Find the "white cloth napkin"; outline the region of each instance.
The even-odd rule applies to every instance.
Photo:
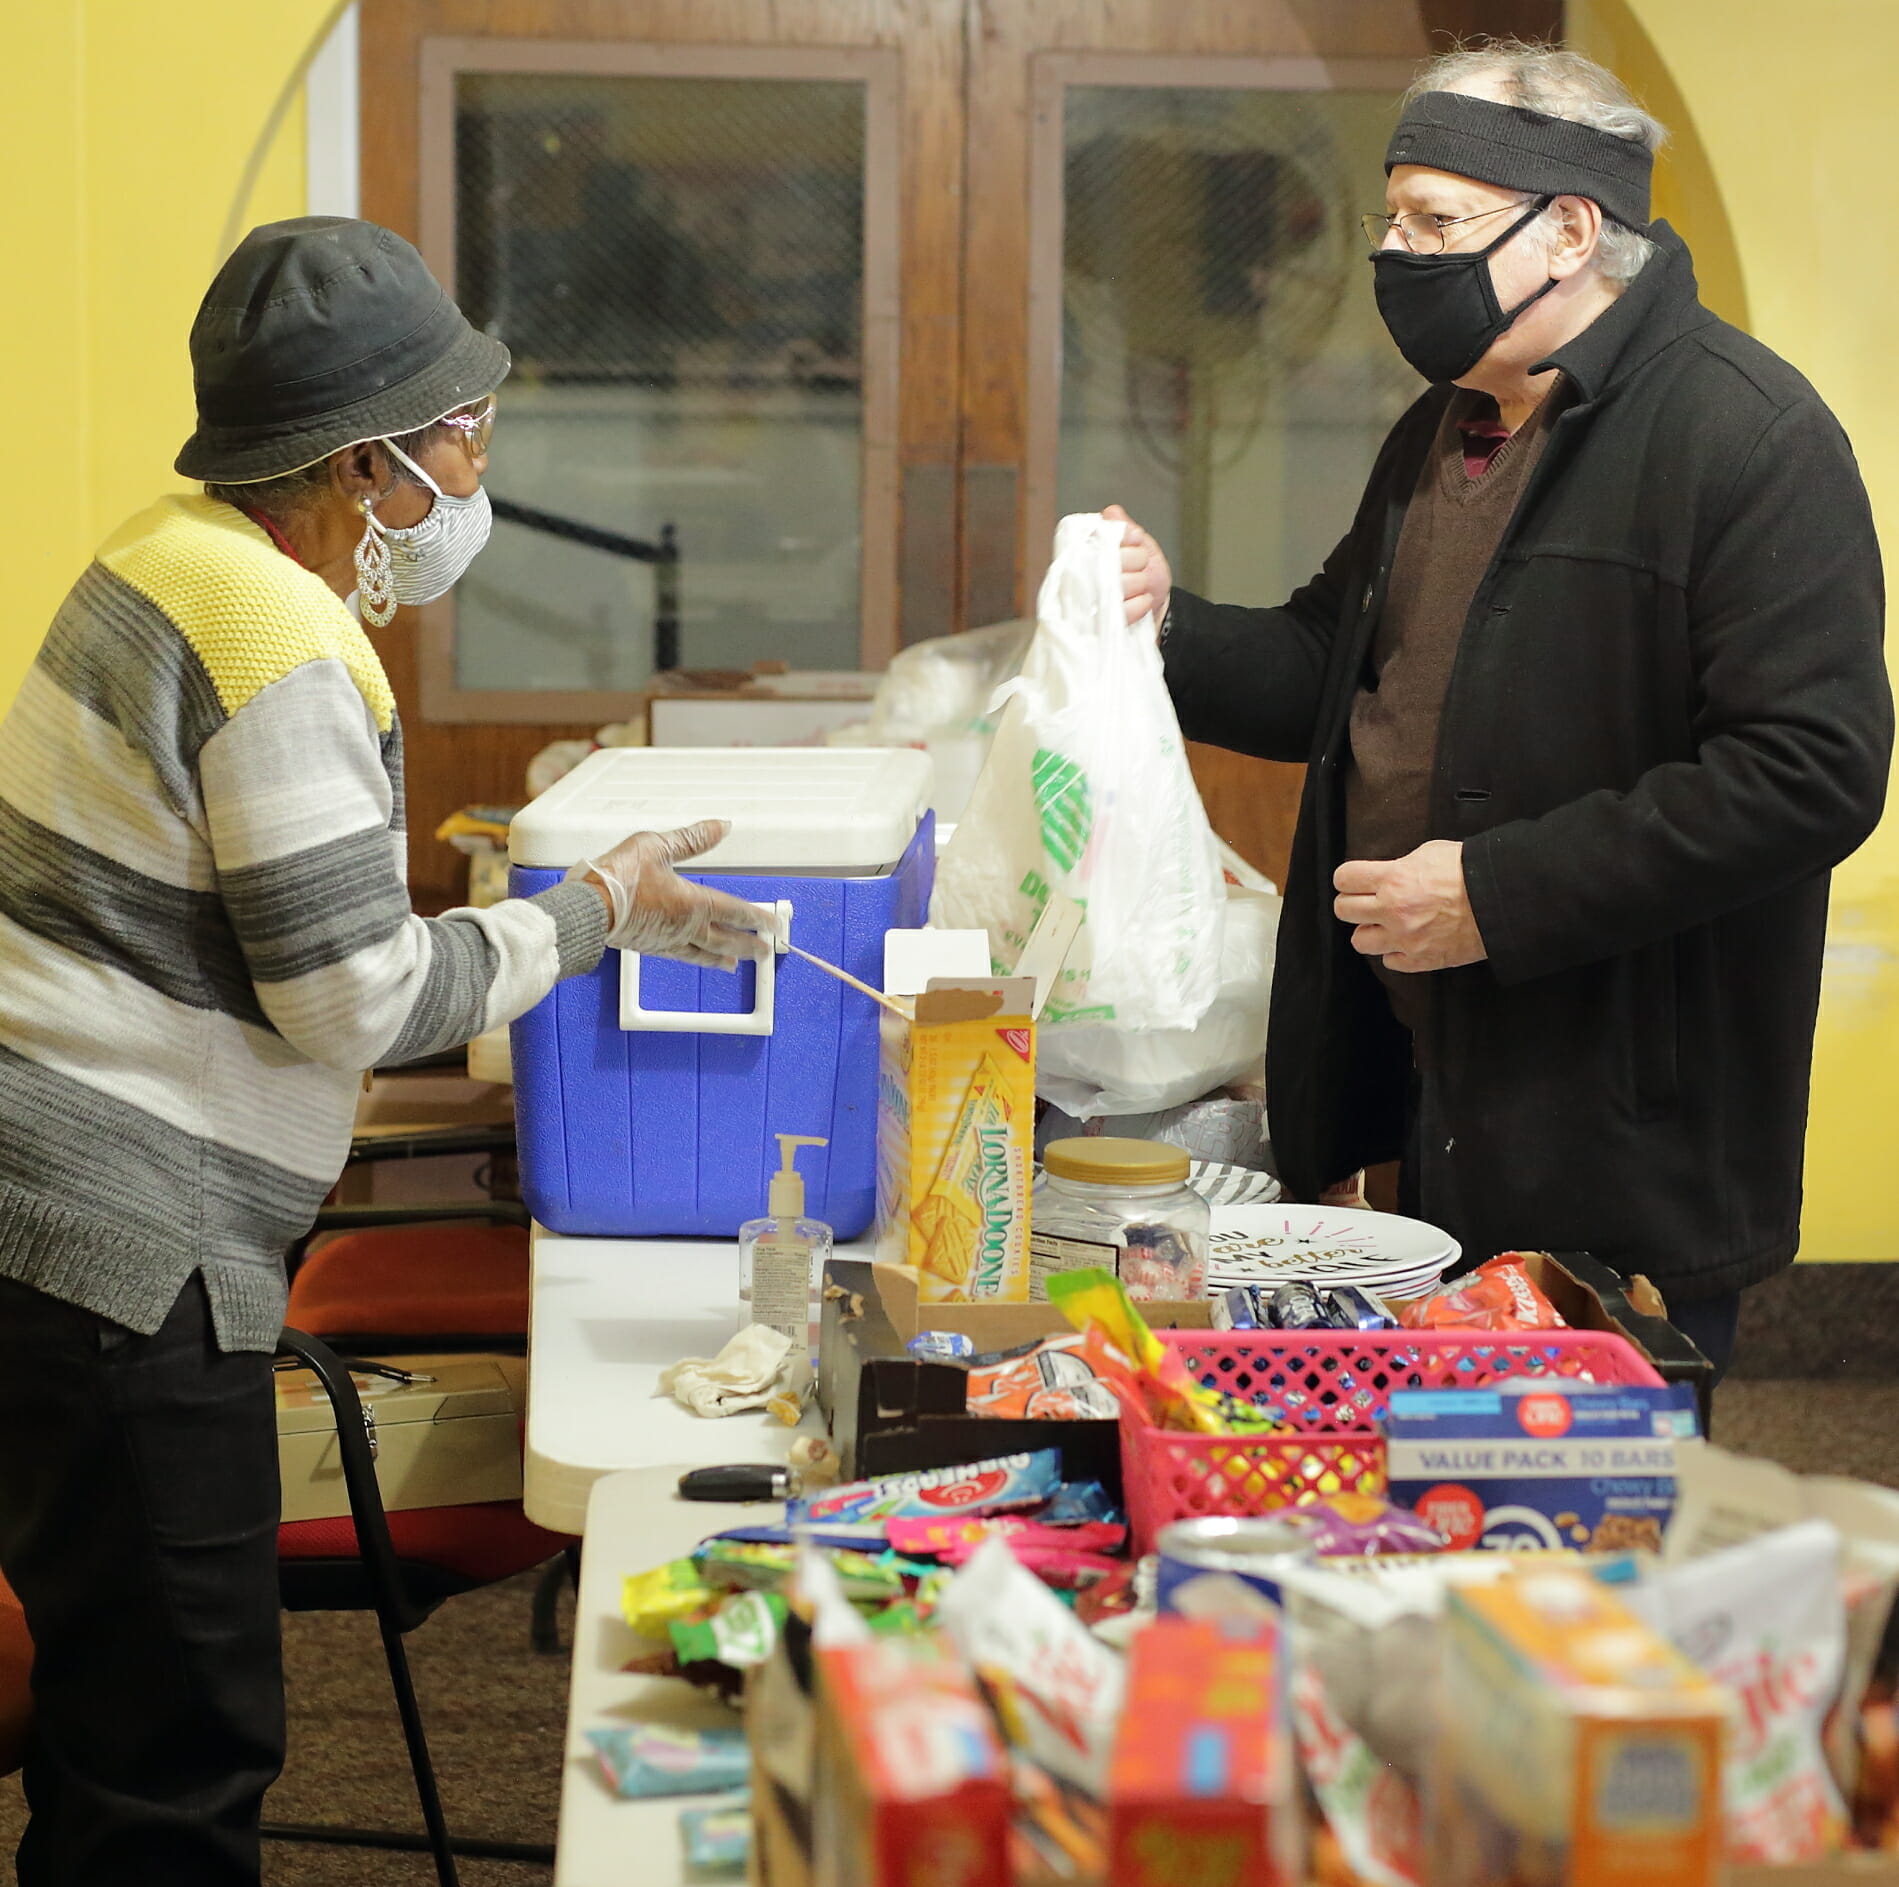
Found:
[[[782,1404],[791,1410],[788,1420],[793,1422],[813,1379],[808,1353],[782,1334],[763,1324],[750,1324],[733,1337],[715,1358],[686,1357],[664,1369],[659,1379],[659,1393],[670,1393],[679,1403],[702,1417],[720,1417]]]

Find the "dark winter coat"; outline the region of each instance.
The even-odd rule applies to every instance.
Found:
[[[1468,612],[1441,725],[1433,788],[1431,835],[1462,841],[1466,886],[1489,960],[1430,976],[1437,1053],[1419,1086],[1414,1174],[1420,1211],[1480,1257],[1510,1247],[1585,1249],[1688,1300],[1759,1281],[1792,1259],[1797,1245],[1809,1076],[1831,867],[1863,842],[1881,813],[1892,740],[1879,555],[1862,483],[1842,429],[1800,373],[1700,305],[1686,246],[1658,223],[1658,252],[1613,306],[1551,358],[1574,390]],[[1177,591],[1165,651],[1169,684],[1187,737],[1308,767],[1280,929],[1268,1061],[1270,1134],[1289,1188],[1302,1195],[1401,1151],[1412,1054],[1379,985],[1332,911],[1332,872],[1341,861],[1347,729],[1406,505],[1449,390],[1434,387],[1399,422],[1383,446],[1352,527],[1315,578],[1276,610],[1216,605]]]

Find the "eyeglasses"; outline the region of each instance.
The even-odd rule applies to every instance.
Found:
[[[1396,229],[1407,250],[1422,255],[1439,254],[1446,246],[1446,231],[1462,225],[1533,205],[1544,207],[1552,199],[1532,197],[1464,217],[1446,218],[1431,213],[1415,212],[1393,214],[1367,213],[1360,220],[1368,242],[1375,248],[1381,248],[1392,230]]]
[[[454,430],[466,454],[471,461],[479,459],[488,452],[492,436],[496,409],[495,397],[491,394],[475,410],[449,414],[437,423]]]

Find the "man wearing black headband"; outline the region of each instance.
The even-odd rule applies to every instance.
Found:
[[[1414,85],[1387,154],[1387,213],[1366,218],[1378,307],[1404,357],[1432,384],[1386,439],[1351,528],[1315,578],[1276,610],[1214,604],[1174,588],[1160,547],[1133,525],[1124,558],[1129,613],[1161,622],[1168,681],[1187,737],[1308,767],[1280,932],[1267,1069],[1272,1143],[1292,1192],[1314,1197],[1366,1166],[1399,1157],[1405,1207],[1454,1232],[1473,1261],[1510,1247],[1583,1249],[1661,1284],[1676,1319],[1725,1367],[1743,1289],[1791,1262],[1798,1240],[1805,1115],[1830,873],[1878,821],[1893,740],[1878,552],[1863,487],[1842,430],[1799,373],[1701,306],[1686,246],[1648,211],[1652,154],[1664,135],[1610,74],[1569,52],[1508,42],[1447,55]]]

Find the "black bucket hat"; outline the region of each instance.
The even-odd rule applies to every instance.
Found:
[[[213,280],[189,335],[199,424],[175,461],[176,472],[197,481],[240,483],[265,479],[300,468],[358,441],[412,432],[493,391],[510,369],[508,349],[471,325],[408,241],[372,222],[308,216],[260,226],[245,237]]]

